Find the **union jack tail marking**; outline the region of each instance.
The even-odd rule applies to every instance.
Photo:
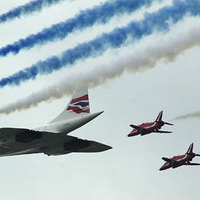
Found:
[[[77,98],[72,99],[69,105],[66,110],[69,111],[71,110],[72,111],[78,114],[83,113],[90,113],[89,102],[88,94],[85,95]]]

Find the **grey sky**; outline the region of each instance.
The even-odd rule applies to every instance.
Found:
[[[199,111],[200,107],[199,79],[200,69],[199,46],[194,46],[184,51],[172,61],[159,60],[155,67],[134,72],[129,70],[114,78],[105,80],[98,85],[89,89],[91,112],[105,110],[103,114],[87,125],[71,133],[74,136],[98,141],[113,146],[112,150],[96,154],[71,154],[55,157],[48,157],[43,154],[0,158],[1,162],[1,175],[0,184],[1,198],[5,200],[15,199],[19,200],[32,199],[50,200],[57,199],[63,200],[67,199],[74,200],[84,199],[91,200],[122,200],[131,199],[144,200],[167,199],[185,200],[189,198],[193,200],[199,200],[200,167],[183,167],[160,172],[159,169],[163,163],[161,156],[169,157],[180,154],[185,153],[190,143],[194,142],[194,152],[200,153],[200,138],[199,134],[200,124],[199,118],[189,118],[185,120],[172,121],[175,125],[171,127],[164,126],[163,130],[172,130],[173,134],[165,135],[153,134],[142,137],[127,138],[127,134],[132,130],[128,125],[154,120],[160,110],[164,110],[164,120],[168,121],[178,116]],[[110,24],[103,26],[96,26],[81,32],[76,32],[61,42],[57,42],[40,47],[36,47],[29,51],[23,51],[17,56],[10,55],[0,59],[0,78],[5,77],[17,71],[51,55],[57,55],[65,49],[72,47],[81,41],[89,40],[104,31],[108,31],[115,27],[128,23],[131,17],[141,17],[142,11],[128,17],[114,18]],[[81,0],[82,1],[66,1],[60,4],[49,8],[40,13],[5,24],[0,25],[1,38],[0,43],[1,47],[37,31],[52,24],[71,17],[81,9],[87,8],[104,1]],[[40,77],[34,81],[30,81],[18,87],[7,87],[0,90],[0,99],[1,107],[27,96],[63,79],[67,73],[72,74],[81,74],[94,66],[112,65],[116,58],[127,58],[123,55],[136,48],[136,44],[126,48],[107,52],[103,57],[86,59],[86,61],[77,63],[72,69],[64,69],[48,76]],[[70,97],[69,95],[53,101],[41,103],[36,107],[7,115],[0,115],[0,121],[1,127],[25,127],[29,128],[43,125],[55,117],[67,104]],[[173,27],[174,32],[184,32],[191,23],[198,23],[199,18],[191,19],[187,18],[178,25]],[[15,0],[1,0],[0,13],[7,11],[17,4]],[[156,34],[137,44],[147,46],[152,41],[157,42],[163,35]],[[29,1],[18,0],[20,6]],[[195,162],[200,162],[196,157]]]

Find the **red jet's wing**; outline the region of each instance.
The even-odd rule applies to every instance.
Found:
[[[196,165],[200,165],[200,163],[186,163],[183,165],[194,165],[192,166]]]
[[[137,126],[132,124],[129,126],[139,131],[140,132],[144,131],[145,129],[139,126]]]
[[[177,161],[175,160],[164,157],[162,157],[163,160],[169,163],[173,166]]]
[[[170,131],[162,131],[156,130],[153,132],[164,133],[173,133]]]

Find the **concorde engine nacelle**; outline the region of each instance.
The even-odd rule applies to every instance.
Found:
[[[42,133],[40,132],[28,130],[28,131],[25,129],[17,129],[15,130],[17,131],[13,132],[12,128],[1,128],[0,140],[0,145],[3,144],[10,143],[10,142],[29,143],[35,140],[42,138]]]
[[[86,141],[82,142],[84,141],[78,139],[78,138],[72,140],[67,142],[63,142],[63,143],[56,146],[46,147],[48,148],[43,149],[43,152],[49,156],[52,155],[60,155],[69,153],[73,152],[77,152],[82,149],[88,147],[90,145],[90,141]]]
[[[3,144],[15,142],[15,135],[10,133],[8,133],[5,131],[1,131],[0,138],[0,146],[5,145]]]
[[[33,131],[29,130],[28,132],[24,131],[16,133],[15,137],[16,141],[16,142],[25,143],[29,143],[35,140],[41,139],[42,138],[42,134],[41,132]]]

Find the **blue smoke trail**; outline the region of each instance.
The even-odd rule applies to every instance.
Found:
[[[81,12],[73,18],[68,20],[51,26],[51,27],[43,29],[42,31],[36,34],[33,34],[24,39],[20,39],[14,43],[1,48],[0,51],[0,56],[5,56],[9,53],[17,54],[21,50],[27,48],[31,48],[35,45],[42,45],[49,41],[54,41],[59,39],[63,39],[69,34],[76,30],[81,30],[84,28],[89,27],[97,23],[101,23],[105,24],[112,17],[117,14],[121,14],[125,12],[129,13],[145,5],[149,5],[153,0],[118,0],[114,1],[110,1],[103,4],[99,6],[95,6],[94,8],[85,10]]]
[[[59,2],[64,0],[34,0],[36,1],[32,1],[26,4],[13,9],[8,12],[1,15],[0,16],[0,23],[4,23],[13,19],[21,17],[22,15],[26,15],[30,14],[34,12],[38,12],[38,11],[42,10],[42,8],[46,7]]]
[[[200,0],[186,1],[174,0],[172,6],[168,6],[161,9],[158,12],[150,14],[146,14],[144,19],[140,21],[134,21],[127,26],[122,28],[118,28],[107,34],[103,34],[99,37],[89,42],[83,43],[72,49],[67,50],[59,56],[54,56],[44,61],[41,61],[30,67],[20,71],[19,72],[1,80],[0,81],[0,87],[3,87],[7,85],[18,85],[24,81],[31,79],[35,79],[37,75],[44,75],[52,73],[52,72],[60,69],[66,65],[71,65],[81,59],[85,59],[91,56],[96,56],[102,54],[106,49],[111,48],[120,48],[125,43],[126,39],[131,37],[132,41],[140,39],[145,36],[152,34],[153,31],[169,31],[169,25],[168,21],[175,23],[181,20],[187,14],[194,16],[200,15]]]

